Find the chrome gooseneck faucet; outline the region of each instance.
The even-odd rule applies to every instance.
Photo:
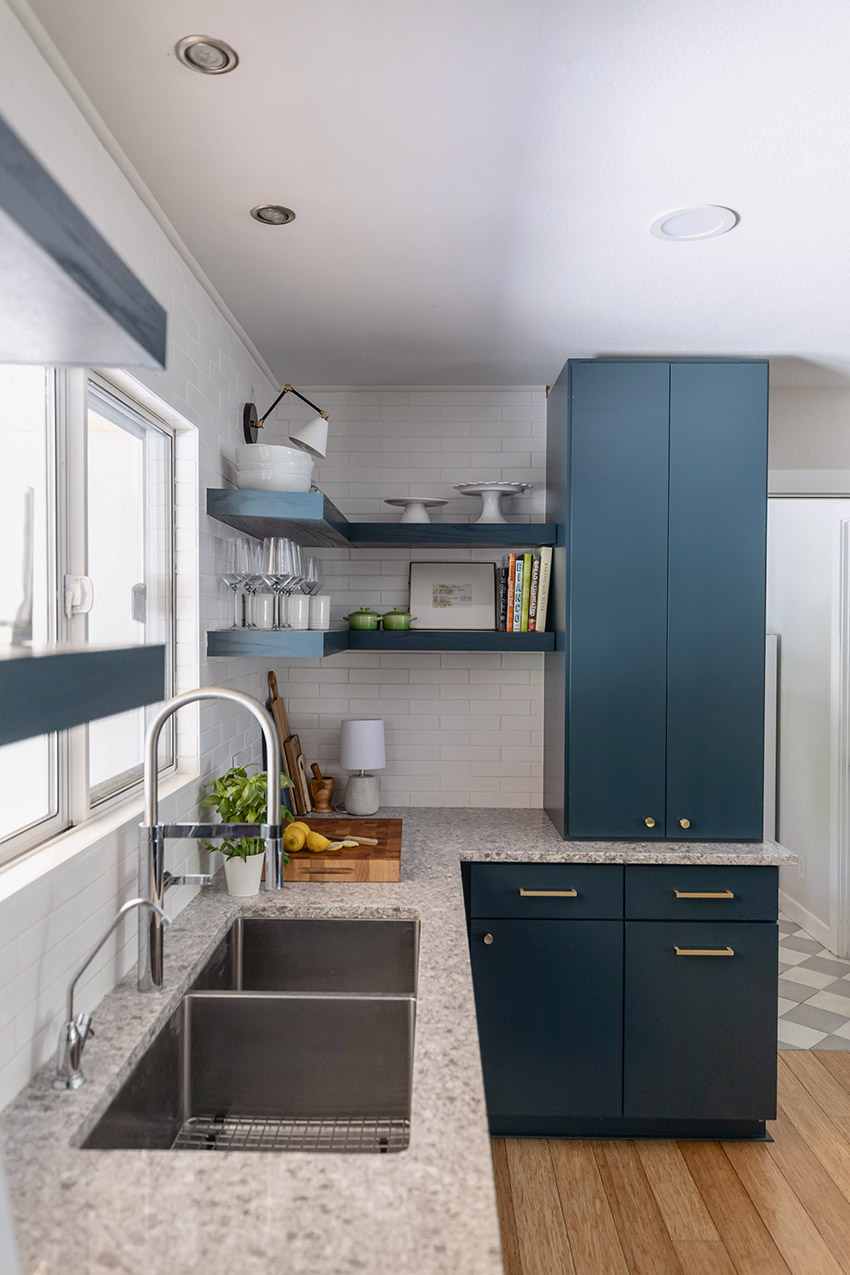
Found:
[[[82,1053],[89,1036],[93,1034],[91,1027],[91,1015],[86,1013],[74,1016],[74,991],[77,982],[126,914],[137,907],[151,910],[161,923],[170,924],[172,919],[155,903],[143,898],[135,898],[125,903],[119,910],[111,924],[76,972],[68,986],[66,1020],[60,1031],[57,1053],[57,1073],[52,1087],[59,1090],[76,1089],[86,1082],[81,1067]]]
[[[165,703],[151,721],[146,737],[144,786],[145,804],[145,823],[141,825],[139,876],[140,893],[157,904],[157,909],[139,923],[138,987],[142,992],[163,986],[163,937],[161,911],[166,890],[173,884],[210,884],[213,877],[204,875],[173,876],[164,871],[164,847],[167,838],[191,838],[209,840],[232,838],[263,838],[266,843],[266,890],[282,887],[282,846],[279,744],[273,719],[257,700],[241,692],[222,687],[206,687],[180,694]],[[202,700],[224,701],[243,707],[257,719],[263,732],[267,755],[268,789],[267,823],[225,824],[163,824],[158,822],[158,743],[162,726],[181,707]]]

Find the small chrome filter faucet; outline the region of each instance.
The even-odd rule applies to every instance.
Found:
[[[66,1020],[60,1031],[57,1053],[57,1074],[53,1081],[53,1088],[59,1090],[77,1089],[86,1081],[81,1069],[82,1054],[89,1036],[93,1034],[90,1014],[82,1013],[74,1016],[74,990],[80,978],[127,913],[136,908],[150,909],[163,924],[171,924],[171,918],[156,904],[144,898],[134,898],[123,905],[106,931],[76,972],[68,986]]]

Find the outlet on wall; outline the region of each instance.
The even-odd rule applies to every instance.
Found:
[[[798,854],[797,859],[798,874],[799,878],[805,880],[806,876],[806,858],[803,854]]]
[[[234,753],[232,757],[232,767],[246,767],[251,763],[252,757],[252,751],[249,747],[237,753]]]

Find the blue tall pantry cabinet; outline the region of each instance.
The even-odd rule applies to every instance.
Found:
[[[559,524],[551,590],[557,650],[546,657],[544,805],[563,835],[572,839],[756,841],[762,838],[767,426],[768,365],[765,361],[655,360],[575,360],[568,363],[549,396],[547,450],[548,519]]]

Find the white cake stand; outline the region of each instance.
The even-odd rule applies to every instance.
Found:
[[[463,495],[474,495],[481,496],[483,504],[481,516],[475,521],[479,523],[491,523],[503,524],[507,521],[503,515],[501,508],[501,496],[520,495],[531,489],[532,484],[526,483],[511,483],[489,482],[474,484],[456,484],[455,489]]]
[[[383,502],[389,505],[403,508],[404,512],[399,520],[403,523],[430,523],[429,508],[441,507],[449,502],[445,499],[416,496],[409,497],[387,498]]]

